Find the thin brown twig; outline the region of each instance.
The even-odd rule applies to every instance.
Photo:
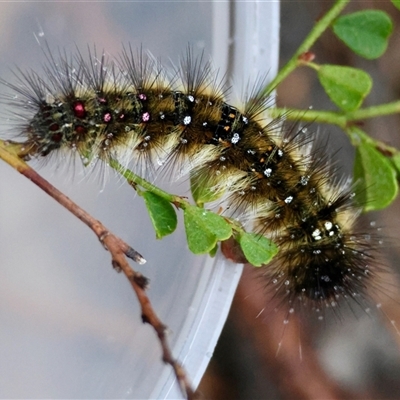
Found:
[[[110,252],[112,259],[112,265],[118,272],[122,271],[125,275],[130,283],[136,295],[141,307],[142,321],[151,325],[154,329],[159,339],[162,350],[162,358],[163,362],[170,365],[173,369],[183,395],[189,400],[195,400],[195,394],[187,375],[179,361],[174,358],[168,343],[166,333],[167,327],[159,318],[153,308],[149,298],[145,291],[149,280],[139,272],[135,271],[129,264],[126,257],[131,259],[140,264],[144,264],[146,261],[140,254],[120,238],[115,235],[111,232],[99,221],[94,218],[41,176],[18,156],[18,149],[10,145],[10,151],[8,151],[6,142],[0,140],[0,157],[19,172],[39,187],[89,227],[96,235],[106,250]]]

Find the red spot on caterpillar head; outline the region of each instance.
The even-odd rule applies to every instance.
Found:
[[[79,125],[75,127],[75,133],[79,135],[83,135],[87,133],[87,129],[84,127]]]
[[[51,138],[53,142],[58,143],[60,142],[62,138],[62,134],[59,132],[57,133],[52,135]]]
[[[80,101],[76,101],[73,105],[73,107],[74,115],[78,118],[83,118],[86,116],[86,112],[84,102]]]
[[[54,123],[49,126],[49,130],[55,132],[53,131],[58,131],[59,129],[59,125],[55,123]]]

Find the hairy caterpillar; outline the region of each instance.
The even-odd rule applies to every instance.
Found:
[[[180,174],[190,171],[198,186],[206,186],[218,194],[224,193],[231,208],[254,215],[255,229],[270,238],[280,246],[280,253],[271,264],[264,268],[264,275],[276,292],[291,304],[296,302],[332,306],[340,299],[357,298],[364,293],[367,282],[374,273],[372,266],[373,257],[370,236],[356,232],[357,209],[353,204],[351,186],[345,182],[332,183],[326,156],[316,156],[325,150],[313,144],[314,139],[300,129],[286,128],[280,120],[269,120],[267,116],[269,96],[259,93],[252,94],[242,111],[226,102],[224,92],[214,79],[210,63],[194,59],[191,53],[170,78],[158,62],[140,53],[135,57],[130,49],[124,51],[119,61],[107,61],[103,54],[100,60],[89,51],[89,63],[79,54],[73,61],[62,55],[58,61],[48,52],[44,78],[35,73],[18,74],[19,84],[5,83],[14,93],[3,97],[14,107],[19,107],[23,122],[16,127],[24,138],[23,143],[29,154],[41,157],[74,151],[88,164],[114,159],[145,174],[161,166]]]

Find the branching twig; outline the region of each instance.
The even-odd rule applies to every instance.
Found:
[[[166,337],[166,325],[159,319],[152,306],[150,300],[145,291],[149,280],[140,273],[134,270],[129,264],[126,257],[130,258],[140,264],[144,264],[146,261],[140,254],[121,239],[108,230],[102,223],[94,218],[42,177],[19,157],[18,151],[18,147],[11,143],[8,147],[6,142],[0,140],[0,158],[7,162],[11,166],[38,186],[89,227],[96,235],[105,248],[111,253],[113,267],[118,271],[122,271],[129,281],[137,297],[141,307],[142,321],[151,325],[157,333],[162,349],[162,360],[166,363],[171,365],[182,392],[186,398],[191,400],[195,398],[194,391],[183,367],[173,356]]]

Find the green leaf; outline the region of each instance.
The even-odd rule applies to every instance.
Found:
[[[225,191],[221,189],[216,189],[217,182],[210,178],[209,173],[201,173],[204,172],[209,172],[205,171],[200,170],[202,171],[197,171],[191,174],[190,178],[191,190],[192,196],[198,206],[202,205],[216,200],[222,196]]]
[[[339,17],[333,24],[334,33],[349,47],[357,54],[368,59],[375,59],[381,56],[386,50],[388,43],[388,39],[393,29],[393,25],[391,19],[385,12],[378,10],[363,10]]]
[[[400,0],[391,0],[394,6],[400,10]]]
[[[358,203],[362,205],[365,211],[369,211],[382,209],[386,207],[396,198],[398,191],[398,183],[396,179],[396,170],[389,160],[372,145],[363,141],[356,149],[356,156],[354,168],[354,180],[358,186],[356,193],[356,199]]]
[[[216,254],[218,250],[218,242],[213,249],[209,252],[209,254],[211,257],[215,257]]]
[[[332,101],[340,108],[345,111],[352,111],[360,107],[364,99],[370,91],[372,86],[372,81],[369,75],[365,72],[361,70],[349,67],[330,65],[323,65],[318,70],[318,76],[321,84]]]
[[[397,171],[397,174],[400,175],[400,153],[396,153],[391,159],[391,160]],[[400,0],[399,0],[399,4],[400,2]]]
[[[177,223],[177,216],[175,210],[172,205],[168,201],[149,191],[142,192],[142,194],[152,222],[154,228],[156,232],[156,238],[160,239],[172,233],[176,229]]]
[[[184,210],[184,222],[189,249],[195,254],[207,253],[213,250],[217,243],[219,241],[228,239],[232,234],[232,230],[230,224],[222,217],[207,210],[192,206],[187,206]]]
[[[243,232],[238,237],[238,241],[248,262],[255,266],[260,266],[269,263],[273,257],[278,253],[278,247],[272,242],[264,236],[258,234]]]

